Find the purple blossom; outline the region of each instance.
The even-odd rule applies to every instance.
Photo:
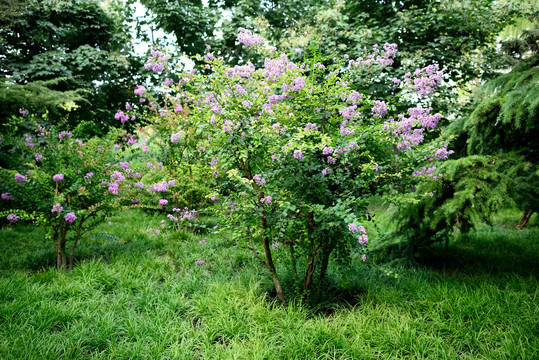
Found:
[[[205,238],[197,243],[200,245],[201,245],[205,243],[207,243],[207,237],[205,237]]]
[[[108,191],[115,195],[118,195],[119,185],[117,182],[113,182],[109,184]]]
[[[255,45],[259,45],[263,43],[265,41],[262,37],[255,35],[249,30],[243,28],[239,28],[239,33],[237,37],[237,40],[241,43],[243,43],[246,47],[250,47]]]
[[[253,176],[253,179],[258,185],[263,186],[267,183],[266,182],[264,178],[262,178],[260,174],[255,174],[257,175]]]
[[[7,219],[13,224],[14,224],[18,221],[19,217],[13,213],[9,215],[8,214]]]
[[[120,110],[118,110],[114,117],[115,119],[120,120],[122,124],[128,121],[129,119],[129,115],[124,113]]]
[[[138,142],[137,139],[136,140],[132,134],[128,140],[128,144],[131,145],[133,145],[137,143]]]
[[[74,212],[69,212],[69,213],[65,215],[65,221],[70,224],[77,220],[77,218]]]
[[[376,118],[381,118],[387,114],[388,110],[387,106],[383,101],[375,100],[374,103],[374,105],[372,109],[373,116]]]
[[[26,134],[24,134],[26,145],[27,146],[31,148],[33,148],[35,146],[32,142],[32,139],[30,135]]]
[[[366,262],[366,254],[363,254],[361,257],[362,261],[365,262]]]
[[[303,154],[301,150],[295,150],[293,154],[293,156],[295,159],[302,160],[304,158]]]
[[[27,182],[27,178],[26,177],[19,173],[18,172],[15,176],[15,182],[19,184],[22,184]]]
[[[168,204],[168,200],[164,199],[160,199],[159,201],[159,205],[162,206],[166,206]]]
[[[198,259],[195,263],[195,265],[200,266],[204,265],[205,263],[205,261]]]
[[[63,208],[60,203],[56,203],[52,208],[51,213],[55,213],[59,215],[63,209]]]
[[[318,130],[318,128],[316,124],[312,123],[307,123],[305,127],[305,131],[310,131],[310,130],[314,131]]]
[[[289,88],[293,91],[298,91],[298,92],[305,87],[306,83],[305,82],[305,78],[301,77],[298,77],[293,80],[293,85]]]
[[[324,175],[324,176],[330,173],[332,173],[332,169],[327,167],[322,170],[322,175]]]
[[[272,203],[272,198],[271,196],[267,196],[265,197],[260,199],[260,201],[262,204],[271,205]]]
[[[146,88],[144,86],[138,85],[137,84],[137,88],[134,90],[134,94],[137,95],[141,96],[142,94],[146,92]]]
[[[70,132],[66,131],[62,131],[58,136],[59,139],[62,140],[66,138],[70,138],[74,135]]]
[[[278,250],[279,246],[279,243],[277,242],[273,243],[272,246],[273,250]]]
[[[180,131],[176,133],[171,135],[171,141],[172,143],[176,143],[179,142],[184,135],[186,133],[182,130],[180,130]]]
[[[6,200],[12,200],[12,195],[9,193],[2,193],[1,195],[1,199]]]
[[[141,201],[140,200],[135,198],[135,199],[132,200],[132,203],[135,204],[139,204]]]
[[[35,161],[38,162],[42,160],[43,156],[41,154],[37,153],[35,155]]]
[[[118,171],[114,171],[114,173],[110,175],[111,179],[112,179],[118,182],[122,182],[125,181],[125,177],[122,173]]]
[[[368,242],[368,236],[364,234],[363,235],[359,235],[358,240],[359,244],[364,245],[366,245]]]

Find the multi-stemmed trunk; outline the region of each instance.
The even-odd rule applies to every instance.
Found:
[[[73,267],[75,249],[82,234],[82,227],[86,219],[83,215],[77,225],[75,238],[68,258],[66,253],[67,233],[70,224],[64,223],[59,225],[54,229],[53,240],[55,245],[57,257],[56,260],[56,267],[58,271],[64,271],[71,270]]]

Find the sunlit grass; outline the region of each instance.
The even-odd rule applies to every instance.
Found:
[[[272,299],[270,278],[246,250],[225,246],[221,239],[208,234],[196,235],[184,232],[157,236],[148,232],[148,228],[158,226],[161,218],[130,210],[102,224],[91,237],[84,239],[77,250],[75,270],[65,274],[54,271],[54,247],[44,240],[41,232],[25,226],[4,228],[0,233],[1,266],[0,287],[0,359],[366,359],[419,358],[442,359],[533,359],[539,356],[538,328],[539,292],[538,274],[539,250],[537,227],[519,231],[498,227],[483,227],[445,248],[436,248],[418,259],[419,264],[401,263],[374,265],[355,262],[342,271],[332,264],[322,305],[316,308],[301,307],[294,299],[286,308]],[[194,264],[199,258],[207,262],[202,267]],[[206,236],[208,243],[198,244]],[[217,219],[209,219],[211,227]]]

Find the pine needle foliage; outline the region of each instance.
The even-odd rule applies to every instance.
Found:
[[[468,135],[467,148],[468,154],[488,154],[505,152],[525,148],[531,150],[537,147],[537,136],[539,124],[539,55],[536,55],[518,64],[511,72],[500,76],[485,84],[478,92],[476,96],[477,106],[470,116],[464,120],[464,129]]]
[[[528,47],[532,55],[520,61],[508,72],[486,83],[475,95],[475,107],[469,116],[461,119],[448,128],[447,134],[459,137],[455,143],[463,147],[454,151],[462,157],[444,162],[438,169],[438,173],[443,175],[442,181],[424,183],[416,190],[425,196],[414,203],[398,208],[393,217],[398,226],[394,235],[403,241],[398,245],[410,253],[439,241],[456,240],[459,233],[466,232],[481,223],[489,223],[492,215],[506,207],[515,207],[525,211],[517,228],[525,225],[531,214],[539,208],[539,171],[537,165],[539,157],[539,54],[533,54],[534,47]]]
[[[412,253],[436,242],[455,240],[459,233],[469,231],[476,225],[482,223],[490,223],[491,215],[506,207],[522,205],[516,201],[519,197],[516,190],[520,190],[520,194],[534,192],[536,196],[529,199],[537,198],[538,189],[525,181],[520,181],[534,176],[537,180],[536,165],[526,160],[524,156],[516,152],[511,152],[499,155],[474,155],[444,162],[438,170],[445,175],[443,180],[425,183],[417,189],[419,193],[424,194],[424,198],[417,202],[398,209],[394,217],[397,223],[398,234],[406,240],[403,248]],[[522,185],[527,183],[528,187]]]

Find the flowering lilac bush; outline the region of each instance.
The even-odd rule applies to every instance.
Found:
[[[230,67],[210,52],[204,58],[209,75],[192,72],[179,74],[180,81],[171,85],[162,104],[152,103],[157,114],[170,114],[181,108],[182,120],[170,123],[170,143],[179,143],[189,134],[196,134],[189,138],[198,152],[194,158],[208,165],[215,190],[206,195],[224,217],[220,231],[232,231],[230,241],[254,253],[271,275],[278,297],[284,302],[284,294],[274,260],[275,253],[280,257],[288,254],[287,261],[299,287],[305,292],[312,290],[316,273],[319,292],[331,257],[344,261],[354,256],[366,261],[370,218],[366,209],[368,197],[378,194],[390,200],[397,200],[412,193],[415,182],[429,175],[434,162],[447,158],[447,151],[442,143],[424,143],[425,135],[434,129],[441,116],[425,105],[424,97],[434,92],[441,81],[441,74],[435,66],[420,69],[402,79],[387,79],[387,83],[401,92],[401,103],[373,98],[363,90],[372,77],[384,78],[383,68],[392,65],[397,51],[395,44],[385,44],[381,49],[377,46],[357,59],[320,59],[315,55],[304,63],[296,64],[288,57],[262,45],[265,40],[242,28],[237,40],[267,58],[259,68],[252,63]],[[146,91],[139,95],[149,99],[153,96]],[[410,101],[415,98],[424,99],[417,104]],[[408,109],[404,114],[396,110],[402,108]]]
[[[82,235],[91,230],[119,207],[131,205],[134,198],[139,197],[144,190],[139,186],[135,186],[145,172],[133,168],[129,163],[120,161],[121,152],[114,149],[113,135],[104,139],[93,139],[84,143],[76,138],[69,132],[54,133],[40,127],[35,136],[26,135],[23,140],[9,139],[22,145],[23,150],[19,158],[20,168],[16,170],[0,169],[0,186],[2,211],[0,215],[14,224],[19,220],[29,221],[45,230],[48,238],[53,239],[57,252],[57,268],[65,270],[72,267],[75,248]],[[66,243],[72,241],[69,257],[66,253]]]

